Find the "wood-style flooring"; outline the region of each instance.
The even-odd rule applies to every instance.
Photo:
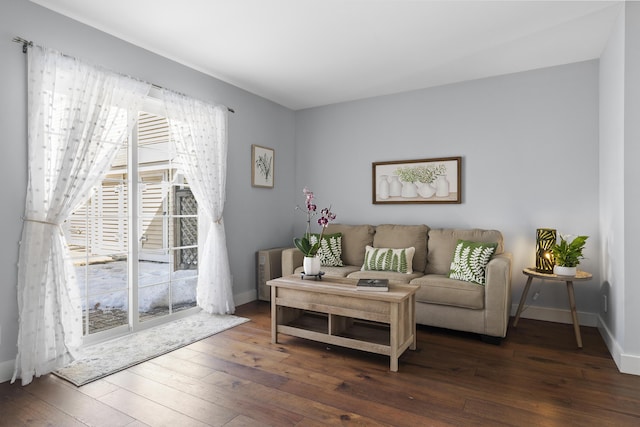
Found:
[[[477,336],[427,327],[418,327],[418,349],[402,355],[398,373],[389,372],[389,361],[387,357],[327,345],[285,336],[278,345],[270,344],[270,306],[264,302],[253,302],[237,308],[236,314],[250,318],[249,322],[178,350],[79,388],[52,375],[42,376],[26,387],[6,382],[0,385],[0,425],[7,426],[256,426],[384,425],[389,426],[502,425],[527,426],[640,426],[640,377],[619,373],[596,328],[581,327],[584,349],[577,349],[571,325],[521,319],[517,328],[509,328],[508,336],[499,346],[483,343]]]

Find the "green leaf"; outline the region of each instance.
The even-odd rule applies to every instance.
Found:
[[[564,237],[560,236],[560,243],[553,246],[552,251],[556,265],[570,267],[576,267],[584,257],[583,258],[582,252],[586,244],[587,236],[576,236],[570,243],[566,241]]]

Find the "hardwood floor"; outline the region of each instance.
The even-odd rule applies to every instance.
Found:
[[[582,327],[584,350],[576,349],[572,326],[522,319],[517,328],[510,327],[507,339],[499,346],[483,343],[477,336],[424,327],[418,328],[418,349],[402,355],[398,373],[389,372],[389,358],[285,336],[277,346],[270,343],[270,309],[268,303],[255,302],[237,308],[237,315],[248,317],[251,321],[181,349],[79,388],[52,375],[41,377],[28,386],[0,383],[0,425],[5,426],[158,426],[264,426],[378,425],[399,426],[486,425],[545,426],[640,426],[640,377],[619,373],[596,328]]]

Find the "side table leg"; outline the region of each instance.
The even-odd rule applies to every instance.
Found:
[[[526,284],[521,297],[517,311],[513,324],[513,327],[517,327],[518,322],[526,300],[533,277],[529,276],[527,280]]]
[[[570,307],[573,323],[574,329],[577,345],[579,348],[583,348],[582,342],[579,323],[578,321],[574,294],[573,283],[572,281],[566,281]]]

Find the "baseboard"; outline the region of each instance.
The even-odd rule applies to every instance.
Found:
[[[12,378],[15,364],[15,360],[8,360],[10,361],[0,362],[0,383],[2,383],[8,381]]]
[[[234,297],[234,302],[236,306],[242,305],[256,300],[258,299],[258,295],[257,290],[251,290],[253,291],[249,291],[239,294],[235,294]]]
[[[570,310],[566,309],[551,308],[534,306],[528,306],[521,312],[521,318],[546,321],[560,323],[572,324],[573,322]],[[583,312],[578,311],[578,321],[581,326],[597,327],[599,323],[598,320],[599,316],[595,313]],[[513,303],[511,310],[511,315],[514,316],[517,312],[518,305]]]
[[[613,359],[621,373],[636,375],[640,375],[640,355],[626,354],[624,353],[622,348],[600,316],[598,318],[598,329]]]

